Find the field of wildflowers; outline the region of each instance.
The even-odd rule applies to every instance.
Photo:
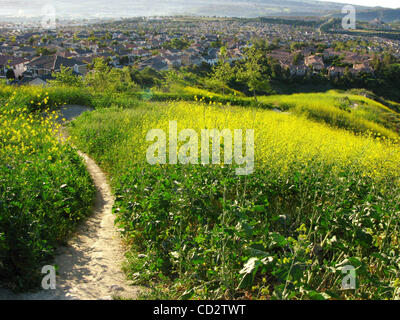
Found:
[[[397,138],[400,127],[399,109],[398,104],[390,101],[381,100],[380,102],[359,94],[334,90],[322,93],[304,93],[288,95],[280,95],[260,96],[256,102],[254,99],[237,94],[227,95],[222,95],[205,90],[192,87],[183,87],[182,92],[176,93],[150,92],[134,93],[134,97],[143,100],[160,101],[169,101],[173,100],[180,101],[201,101],[206,103],[217,104],[221,103],[240,106],[255,107],[262,109],[274,110],[302,115],[310,119],[335,127],[344,128],[357,133],[370,132],[392,138]],[[387,106],[391,106],[394,110]]]
[[[82,115],[69,128],[76,144],[95,159],[109,173],[116,198],[115,209],[118,224],[130,249],[125,269],[131,280],[155,287],[151,297],[163,298],[292,299],[392,299],[400,297],[399,240],[400,150],[394,127],[379,125],[381,115],[371,116],[380,108],[388,113],[384,106],[376,105],[360,96],[349,96],[341,107],[336,102],[344,97],[336,97],[326,108],[347,112],[346,108],[356,109],[353,101],[367,101],[363,114],[371,117],[367,130],[353,130],[365,119],[352,112],[348,124],[329,126],[295,109],[308,104],[291,96],[281,97],[277,104],[299,102],[289,108],[290,114],[249,107],[236,107],[199,98],[194,102],[145,102],[131,109],[109,108]],[[237,176],[232,165],[149,165],[146,161],[146,149],[151,143],[145,141],[147,131],[157,128],[168,132],[168,122],[177,120],[178,129],[249,129],[255,129],[255,172],[248,176]],[[343,268],[350,265],[356,269],[357,287],[353,290],[342,290]],[[317,108],[309,97],[309,110]]]
[[[0,95],[0,246],[0,281],[14,290],[39,287],[41,279],[41,268],[50,262],[58,245],[62,244],[78,222],[90,212],[94,191],[91,179],[81,159],[68,143],[59,139],[60,125],[56,122],[57,114],[50,110],[50,97],[44,90],[32,88],[15,91],[4,87]]]
[[[66,141],[60,141],[55,109],[62,104],[94,105],[98,110],[83,115],[69,126],[74,144],[92,156],[110,176],[116,199],[114,210],[123,235],[130,248],[125,269],[131,280],[155,287],[150,297],[164,298],[291,299],[394,299],[400,297],[399,242],[399,172],[400,154],[398,130],[399,113],[384,104],[353,93],[332,91],[322,93],[259,97],[259,106],[246,97],[217,95],[203,90],[187,87],[185,100],[169,101],[175,97],[149,92],[144,96],[93,94],[82,88],[54,87],[46,88],[22,87],[17,90],[4,84],[0,89],[0,265],[1,281],[15,289],[38,286],[41,266],[51,259],[57,246],[64,241],[73,228],[89,212],[94,191],[90,178],[78,155]],[[146,160],[147,143],[146,135],[150,129],[163,129],[166,133],[171,120],[177,120],[178,131],[189,128],[199,133],[201,129],[255,129],[255,171],[249,176],[236,176],[234,165],[149,165]],[[356,269],[357,289],[342,290],[343,268],[350,265]]]

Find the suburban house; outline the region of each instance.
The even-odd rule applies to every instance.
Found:
[[[373,69],[370,67],[368,63],[362,62],[364,63],[355,64],[353,65],[353,69],[357,71],[355,72],[361,73],[359,72],[369,73],[373,74]]]
[[[191,53],[185,53],[182,57],[182,59],[181,60],[183,65],[200,65],[204,60],[199,54]]]
[[[269,53],[269,56],[273,58],[278,61],[283,69],[289,69],[292,63],[293,58],[291,53],[283,50],[274,50]]]
[[[369,55],[364,55],[356,53],[348,52],[346,52],[344,58],[343,57],[343,62],[348,63],[361,63],[367,61],[371,58]]]
[[[15,57],[7,55],[0,55],[0,77],[4,78],[5,77],[8,70],[8,69],[12,69],[16,78],[19,78],[23,73],[26,69],[26,65],[28,64],[29,60],[23,58]]]
[[[165,53],[167,54],[162,54],[162,57],[166,59],[165,60],[169,66],[176,67],[178,67],[182,65],[182,57],[179,55],[171,54]]]
[[[133,51],[132,49],[132,54],[139,57],[146,57],[151,56],[151,52],[147,50],[141,49],[134,49]]]
[[[297,76],[302,77],[306,75],[307,71],[307,67],[304,65],[291,65],[289,69],[291,77],[292,76]]]
[[[44,56],[38,57],[27,64],[27,69],[32,73],[33,77],[38,76],[45,76],[50,75],[54,72],[57,72],[61,70],[61,66],[72,69],[75,72],[83,75],[87,73],[87,65],[84,63],[76,59],[66,58],[60,56],[56,54],[57,55]]]
[[[330,48],[323,50],[323,54],[324,58],[331,58],[337,56],[339,56],[343,53],[333,50],[335,49]]]
[[[168,70],[168,65],[167,61],[163,58],[159,56],[155,57],[154,57],[142,62],[139,66],[139,70],[141,70],[147,67],[149,67],[158,71]]]
[[[325,67],[322,57],[314,55],[311,55],[305,58],[305,65],[311,68],[312,69],[314,74],[317,74],[322,71]]]
[[[37,78],[24,77],[21,81],[17,82],[16,83],[16,84],[23,85],[31,85],[44,87],[49,86],[49,85],[46,80],[51,79],[51,77],[43,77],[45,78],[35,77]]]
[[[334,77],[338,77],[343,75],[345,71],[345,69],[344,67],[340,67],[332,66],[327,69],[328,71],[328,75],[333,78]]]
[[[36,54],[36,49],[32,48],[34,47],[27,46],[23,46],[25,47],[21,47],[15,51],[15,55],[19,57],[34,57]]]

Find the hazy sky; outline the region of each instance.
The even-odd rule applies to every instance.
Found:
[[[392,8],[400,8],[400,1],[398,0],[318,0],[321,1],[335,2],[342,3],[346,3],[364,6],[378,6]]]
[[[107,17],[134,16],[169,15],[190,13],[188,14],[216,15],[239,16],[243,13],[248,16],[252,16],[266,15],[266,13],[273,13],[274,8],[278,8],[283,4],[294,5],[298,9],[302,7],[301,0],[292,0],[292,3],[278,0],[260,0],[256,1],[246,0],[110,0],[0,0],[0,16],[28,17],[44,15],[43,9],[46,4],[52,4],[57,12],[58,16],[90,17],[88,16]],[[348,3],[365,6],[378,6],[396,8],[400,8],[400,0],[320,0],[339,3]],[[314,9],[318,10],[323,9],[324,5],[322,1],[321,5],[305,4],[304,10]]]

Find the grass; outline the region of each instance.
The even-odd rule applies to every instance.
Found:
[[[44,88],[33,86],[20,86],[16,91],[15,87],[11,86],[0,85],[0,98],[4,99],[8,99],[13,95],[13,102],[15,106],[29,106],[29,111],[33,111],[42,110],[47,107],[55,108],[60,105],[65,104],[92,105],[92,97],[85,88],[53,87]],[[47,96],[47,103],[43,104],[43,97]]]
[[[13,86],[0,85],[0,100],[3,100],[6,104],[6,100],[13,96],[15,106],[29,106],[28,111],[34,112],[49,107],[53,110],[57,109],[61,105],[79,105],[92,106],[96,108],[103,108],[112,106],[125,107],[132,107],[136,105],[138,98],[133,97],[130,95],[102,93],[94,93],[86,88],[64,87],[49,87],[43,88],[35,86],[22,86],[15,90]],[[46,104],[43,103],[43,98],[47,96]]]
[[[116,198],[114,210],[123,235],[130,248],[125,269],[131,279],[155,288],[148,297],[188,299],[246,298],[253,299],[392,299],[399,298],[400,272],[398,263],[399,201],[399,171],[400,151],[394,131],[390,131],[390,139],[376,133],[354,133],[351,126],[346,130],[312,121],[296,112],[288,114],[253,108],[232,107],[228,105],[198,102],[147,102],[130,109],[113,108],[100,110],[84,115],[71,124],[70,131],[76,144],[91,155],[109,173]],[[198,132],[203,128],[255,129],[255,172],[248,176],[236,176],[234,166],[214,165],[148,165],[145,159],[146,151],[150,143],[144,140],[149,129],[160,128],[167,131],[169,120],[178,120],[178,129],[191,128]],[[341,291],[342,267],[349,264],[357,269],[357,290]],[[377,113],[390,111],[359,96],[350,96],[349,100],[365,101]],[[291,96],[287,102],[281,96],[280,103],[299,101],[298,105],[306,105],[303,100]],[[341,99],[342,94],[330,93],[332,104]],[[359,117],[348,118],[355,127],[359,126]]]
[[[3,89],[0,110],[0,276],[0,282],[14,290],[38,288],[41,282],[41,268],[52,261],[57,246],[63,243],[74,228],[90,211],[94,194],[94,187],[84,165],[74,149],[67,143],[58,140],[59,126],[55,123],[56,115],[47,109],[45,118],[42,113],[32,111],[34,105],[45,111],[49,105],[49,96],[38,94],[28,96],[26,92],[11,91],[5,94]]]
[[[316,93],[285,95],[269,96],[261,97],[260,102],[273,104],[277,106],[282,110],[287,110],[299,115],[304,115],[308,118],[334,126],[349,129],[355,132],[366,132],[370,131],[394,139],[398,138],[400,117],[398,113],[390,109],[381,103],[365,97],[353,94],[331,90],[325,93]]]

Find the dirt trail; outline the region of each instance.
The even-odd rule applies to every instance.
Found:
[[[114,217],[112,210],[114,200],[106,176],[93,160],[85,154],[79,151],[79,155],[83,158],[97,190],[93,213],[78,229],[76,233],[68,242],[68,246],[59,248],[54,263],[59,267],[56,279],[56,290],[42,290],[38,292],[15,295],[5,290],[0,290],[0,299],[46,300],[55,299],[59,300],[82,299],[110,299],[115,296],[133,299],[137,298],[140,288],[136,286],[129,285],[121,269],[121,264],[123,260],[123,249],[119,235],[114,224]],[[82,106],[64,106],[61,110],[61,117],[70,121],[83,112],[92,109]]]

